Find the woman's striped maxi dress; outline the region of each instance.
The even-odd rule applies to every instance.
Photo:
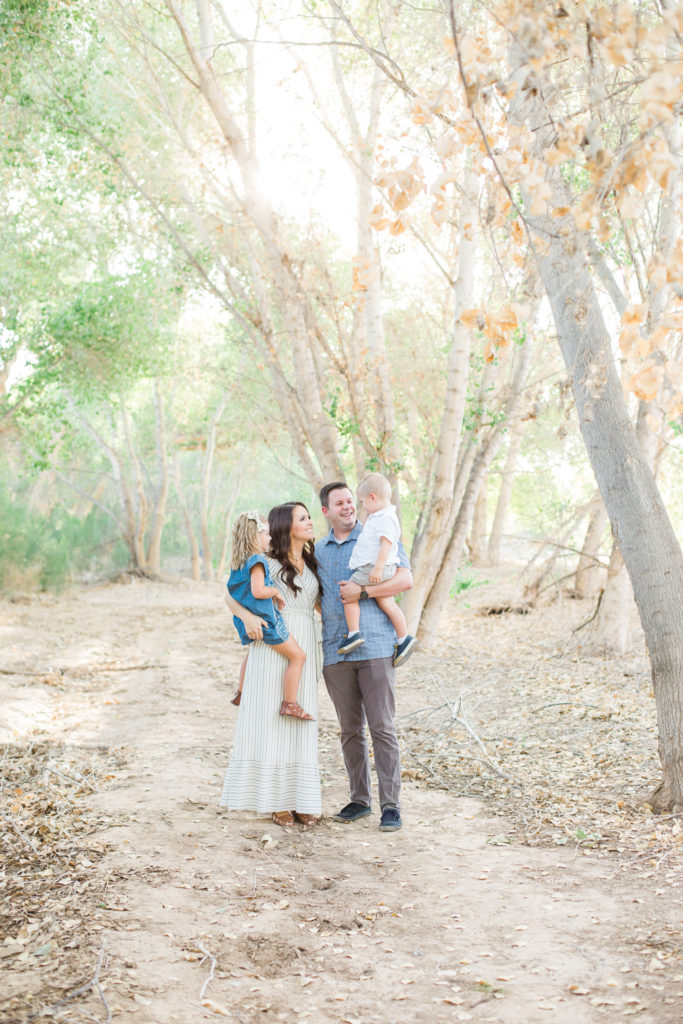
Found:
[[[232,754],[219,803],[230,809],[268,813],[287,810],[316,815],[321,813],[317,723],[279,716],[286,659],[265,643],[258,641],[249,645],[249,653]],[[290,632],[307,655],[298,692],[298,702],[317,719],[317,694],[321,663],[319,632],[314,615],[314,606],[318,596],[318,582],[308,566],[294,580],[301,589],[295,596],[279,576],[280,562],[267,558],[272,577],[286,602],[282,612]]]

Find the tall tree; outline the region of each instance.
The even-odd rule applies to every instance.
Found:
[[[630,576],[650,654],[657,709],[663,779],[652,799],[658,808],[680,809],[683,805],[683,555],[629,414],[591,270],[587,229],[605,230],[610,200],[623,204],[621,192],[638,174],[659,184],[673,171],[668,144],[660,129],[683,96],[683,83],[672,76],[668,63],[679,36],[675,21],[681,14],[648,12],[653,27],[643,36],[635,9],[623,5],[613,14],[604,9],[590,15],[579,36],[571,14],[560,18],[536,2],[519,3],[506,22],[513,41],[508,53],[509,73],[501,91],[506,99],[504,124],[493,124],[485,105],[485,90],[491,87],[473,61],[467,61],[453,3],[450,14],[458,70],[467,101],[494,170],[507,194],[519,187],[524,205],[520,212],[533,245],[539,272],[549,299],[589,458]],[[610,68],[627,69],[628,112],[639,111],[636,138],[616,134],[622,152],[611,152],[598,118],[601,100],[615,85]],[[631,385],[645,396],[649,387],[664,380],[663,350],[645,342]],[[578,133],[568,107],[567,76],[574,73],[573,85],[582,82],[584,105],[594,119]],[[561,170],[580,155],[591,181],[575,214],[571,180]],[[515,140],[521,160],[498,162],[495,155],[502,134]],[[646,84],[638,91],[636,74],[629,75],[630,66],[648,69]],[[581,76],[577,61],[588,56],[588,73]],[[562,69],[556,61],[560,52],[565,56]],[[655,152],[661,161],[651,164]]]

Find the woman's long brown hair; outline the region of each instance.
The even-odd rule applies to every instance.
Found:
[[[274,507],[268,514],[269,529],[271,536],[269,555],[278,561],[282,567],[279,572],[287,587],[295,594],[299,593],[301,589],[295,582],[295,578],[298,572],[295,566],[290,562],[290,553],[291,533],[294,509],[300,507],[308,511],[307,507],[301,502],[288,502]],[[304,562],[314,574],[318,583],[322,595],[322,589],[313,542],[307,540],[302,551]]]

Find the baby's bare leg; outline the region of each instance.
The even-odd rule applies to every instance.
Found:
[[[403,638],[408,632],[407,623],[403,613],[393,597],[377,597],[376,601],[381,610],[388,616],[396,632],[398,638]]]
[[[273,649],[277,651],[287,659],[288,665],[284,677],[284,694],[283,699],[288,702],[296,702],[301,675],[306,658],[306,655],[294,638],[290,636],[284,643],[273,645]]]
[[[347,625],[347,633],[355,632],[359,630],[360,614],[360,607],[358,602],[353,602],[344,604],[344,612]]]

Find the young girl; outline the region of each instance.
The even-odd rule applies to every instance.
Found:
[[[274,585],[264,554],[268,549],[271,539],[267,521],[254,510],[239,516],[234,525],[233,536],[231,573],[227,585],[229,593],[238,603],[264,620],[267,624],[263,628],[263,642],[272,647],[287,659],[288,665],[284,675],[284,692],[279,715],[309,721],[315,720],[297,702],[298,687],[306,655],[290,634],[280,610],[285,602],[279,591]],[[233,621],[243,646],[251,643],[241,619],[233,615]],[[245,657],[240,672],[239,687],[231,703],[239,705],[247,660]]]

